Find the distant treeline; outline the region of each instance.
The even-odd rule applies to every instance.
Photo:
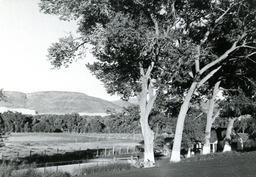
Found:
[[[120,113],[112,113],[108,116],[103,117],[99,116],[81,116],[75,113],[74,114],[56,115],[26,115],[19,113],[15,112],[6,112],[0,114],[0,126],[1,132],[66,132],[89,133],[95,132],[98,133],[140,133],[139,116],[139,111],[137,107],[131,107]],[[153,129],[160,132],[165,129],[170,131],[170,124],[166,123],[164,116],[155,115],[155,119],[151,119],[150,123]]]
[[[133,122],[129,122],[128,126],[124,126],[123,122],[119,116],[108,116],[104,117],[98,116],[81,116],[78,114],[52,115],[34,115],[36,116],[29,115],[25,115],[20,113],[15,112],[10,112],[0,113],[0,132],[60,132],[74,132],[81,133],[96,132],[98,133],[103,132],[114,133],[119,132],[117,133],[124,132],[139,132],[139,125]],[[128,119],[124,121],[129,121]]]
[[[91,132],[103,132],[106,126],[105,126],[103,118],[99,116],[81,116],[78,114],[53,115],[36,115],[34,116],[30,115],[26,115],[19,113],[15,112],[7,112],[0,114],[0,120],[1,128],[3,132],[76,132],[80,133]]]

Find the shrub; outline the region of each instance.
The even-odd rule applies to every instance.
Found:
[[[252,139],[248,139],[244,144],[244,150],[247,151],[251,151],[256,150],[256,141]]]

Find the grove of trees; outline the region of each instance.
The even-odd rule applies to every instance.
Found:
[[[170,108],[168,102],[174,99],[179,103],[180,107],[176,112],[177,116],[171,157],[170,162],[180,162],[180,156],[184,126],[187,115],[192,105],[204,98],[209,99],[209,105],[204,137],[205,145],[204,153],[209,153],[210,130],[215,119],[221,115],[221,111],[226,112],[231,104],[221,107],[214,102],[219,88],[224,89],[224,97],[226,101],[234,96],[231,90],[241,90],[247,99],[255,103],[256,33],[256,4],[254,0],[215,0],[211,1],[197,0],[186,1],[174,0],[75,0],[66,1],[58,0],[41,0],[40,6],[42,13],[57,15],[63,20],[74,20],[78,23],[77,36],[68,35],[52,45],[49,49],[48,57],[52,65],[57,68],[71,64],[77,58],[83,58],[89,44],[93,46],[91,50],[97,61],[87,65],[94,75],[105,84],[108,93],[121,95],[125,99],[137,96],[139,104],[139,121],[144,141],[144,167],[152,167],[155,163],[153,147],[156,130],[155,125],[150,125],[149,119],[154,118],[153,114],[155,110],[168,117]],[[120,126],[127,120],[120,120]],[[190,140],[191,136],[185,139]]]

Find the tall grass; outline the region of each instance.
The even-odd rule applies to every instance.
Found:
[[[112,163],[114,164],[103,165],[105,166],[89,167],[81,169],[78,173],[74,174],[70,174],[65,172],[57,171],[59,172],[50,172],[52,171],[40,172],[38,171],[34,168],[30,168],[26,169],[21,167],[18,168],[23,170],[17,170],[18,167],[13,165],[8,165],[4,164],[0,165],[0,177],[85,177],[88,175],[101,174],[99,173],[112,172],[114,173],[119,172],[125,170],[130,170],[131,168],[132,167],[128,164],[120,163]]]
[[[126,163],[112,163],[114,164],[103,165],[105,166],[89,167],[81,169],[78,175],[78,177],[84,177],[86,175],[91,175],[103,173],[108,172],[112,172],[114,173],[122,171],[129,170],[131,169],[131,165]]]
[[[2,164],[1,166],[0,164],[0,177],[70,177],[72,176],[68,173],[62,172],[47,172],[43,173],[38,171],[33,168],[26,169],[24,170],[17,170],[17,166],[11,165]],[[21,169],[21,167],[19,168]]]

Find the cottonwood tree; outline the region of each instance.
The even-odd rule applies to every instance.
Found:
[[[78,25],[78,31],[79,37],[76,38],[71,35],[61,39],[50,47],[48,56],[52,64],[56,67],[67,66],[71,63],[78,57],[83,55],[86,44],[92,44],[92,51],[97,61],[86,66],[95,74],[97,78],[103,81],[108,92],[112,94],[116,93],[120,95],[125,99],[134,96],[138,96],[140,111],[140,123],[144,140],[144,161],[146,167],[154,166],[155,161],[153,148],[154,134],[148,123],[148,118],[153,107],[157,95],[157,91],[166,81],[171,82],[175,74],[168,74],[168,78],[171,75],[173,76],[167,80],[164,73],[172,71],[172,73],[178,71],[181,65],[189,61],[191,52],[189,43],[185,41],[179,42],[179,46],[177,49],[177,40],[180,39],[180,26],[176,20],[175,1],[161,0],[132,0],[128,1],[122,0],[94,0],[88,1],[78,0],[65,1],[57,0],[41,0],[40,7],[44,13],[57,15],[64,20],[76,20]]]
[[[194,62],[195,69],[190,74],[193,78],[193,82],[187,92],[180,110],[176,127],[173,149],[170,161],[175,162],[180,161],[180,150],[185,117],[189,107],[191,99],[196,90],[199,88],[216,73],[220,70],[224,62],[228,62],[234,58],[238,59],[238,55],[243,54],[240,59],[246,60],[255,57],[255,26],[256,28],[255,18],[256,14],[254,2],[245,0],[241,1],[236,0],[232,1],[228,0],[218,1],[204,1],[196,0],[188,2],[186,0],[183,5],[183,12],[180,13],[181,19],[184,20],[188,36],[196,46],[196,56]]]

